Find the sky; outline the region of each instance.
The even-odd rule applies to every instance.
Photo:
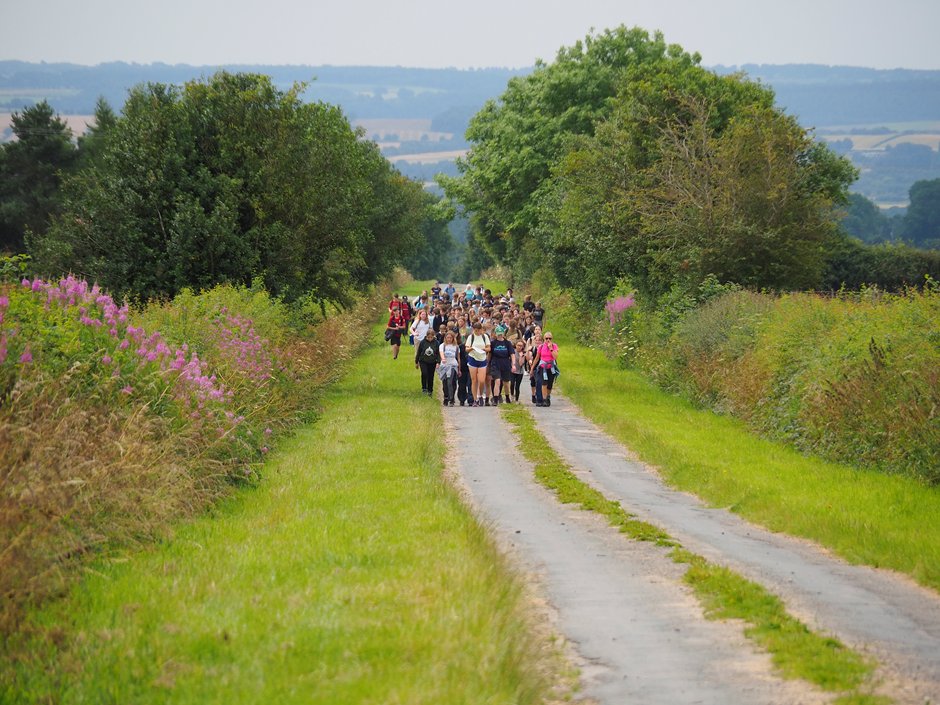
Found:
[[[663,31],[667,42],[680,44],[687,52],[700,52],[704,66],[774,63],[810,63],[888,68],[940,69],[940,45],[935,40],[940,21],[940,0],[545,0],[219,0],[0,0],[0,60],[67,62],[90,65],[111,61],[199,65],[244,64],[367,65],[441,68],[528,67],[538,58],[551,62],[560,46],[569,46],[592,31],[623,25]]]

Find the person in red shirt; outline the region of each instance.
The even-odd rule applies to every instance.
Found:
[[[405,330],[409,330],[412,313],[410,302],[407,295],[401,295],[400,304],[401,315],[404,321]]]
[[[393,359],[397,359],[401,343],[401,335],[406,330],[404,320],[399,311],[397,310],[391,313],[387,327],[388,338],[393,352]]]

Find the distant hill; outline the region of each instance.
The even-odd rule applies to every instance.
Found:
[[[797,117],[805,127],[820,127],[940,121],[940,71],[909,70],[905,69],[883,70],[855,67],[804,64],[798,65],[758,65],[748,64],[738,67],[715,66],[712,70],[722,74],[740,71],[774,89],[778,104]]]
[[[384,152],[405,173],[424,180],[441,170],[453,173],[453,155],[467,146],[463,136],[470,118],[488,99],[500,96],[511,77],[528,74],[532,69],[491,68],[470,70],[391,67],[230,65],[220,66],[108,63],[95,66],[0,61],[0,141],[10,136],[2,117],[45,98],[62,116],[90,116],[100,95],[118,110],[123,105],[130,87],[149,82],[180,84],[224,70],[268,74],[281,89],[298,82],[310,82],[304,97],[340,105],[350,119],[365,127],[367,136],[379,142]],[[880,70],[856,67],[813,65],[748,65],[713,67],[714,72],[725,74],[740,71],[774,89],[779,104],[856,163],[864,172],[855,189],[885,206],[906,203],[907,190],[915,180],[940,177],[940,160],[936,136],[940,134],[940,72],[902,69]],[[431,152],[442,156],[437,162],[429,161]],[[861,139],[861,135],[878,135],[878,139]],[[84,125],[83,118],[69,124]]]

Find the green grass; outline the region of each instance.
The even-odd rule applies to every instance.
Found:
[[[801,678],[829,692],[844,693],[843,705],[883,705],[892,701],[866,693],[875,665],[834,638],[814,633],[787,613],[782,602],[761,586],[682,548],[678,542],[656,526],[633,518],[622,506],[580,480],[537,429],[529,411],[523,406],[502,407],[502,415],[508,420],[519,440],[522,453],[535,467],[535,477],[542,484],[555,492],[559,500],[602,515],[612,525],[635,540],[651,541],[661,546],[671,547],[674,561],[690,565],[683,579],[693,588],[709,619],[739,619],[746,622],[745,635],[771,654],[774,665],[785,678]]]
[[[519,446],[524,456],[534,466],[536,479],[542,484],[555,492],[560,502],[574,504],[585,510],[596,512],[607,518],[610,524],[634,539],[653,542],[662,546],[679,546],[676,542],[660,529],[651,524],[639,520],[624,510],[620,503],[606,498],[602,493],[583,482],[572,473],[569,467],[547,442],[537,429],[531,416],[523,405],[502,406],[504,417],[509,421],[520,441]]]
[[[270,461],[258,488],[242,490],[205,518],[180,526],[172,540],[126,558],[126,562],[98,564],[71,594],[30,615],[26,643],[6,643],[3,652],[22,656],[0,661],[0,701],[80,703],[527,703],[544,702],[547,690],[546,663],[556,663],[532,634],[522,592],[488,538],[444,480],[439,405],[417,393],[417,379],[405,360],[391,361],[387,344],[372,346],[324,397],[322,417],[283,444]]]
[[[746,518],[770,529],[815,540],[851,562],[893,569],[908,574],[923,585],[940,591],[940,488],[931,488],[913,479],[865,471],[803,455],[782,443],[759,439],[741,421],[696,408],[681,398],[663,392],[636,372],[625,370],[602,354],[579,345],[561,331],[555,331],[560,344],[561,388],[588,417],[647,462],[657,467],[670,485],[697,494],[713,506],[727,507]]]

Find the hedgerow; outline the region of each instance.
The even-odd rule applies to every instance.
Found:
[[[296,313],[261,289],[223,285],[198,294],[186,289],[173,300],[134,310],[86,281],[69,276],[57,281],[25,278],[17,284],[0,284],[0,559],[0,633],[15,626],[23,605],[65,588],[84,555],[102,555],[133,543],[165,535],[175,521],[201,511],[236,485],[258,481],[263,459],[279,434],[313,413],[317,391],[339,374],[343,364],[368,338],[363,332],[387,299],[384,286],[341,314],[321,318],[313,329],[300,325]]]

